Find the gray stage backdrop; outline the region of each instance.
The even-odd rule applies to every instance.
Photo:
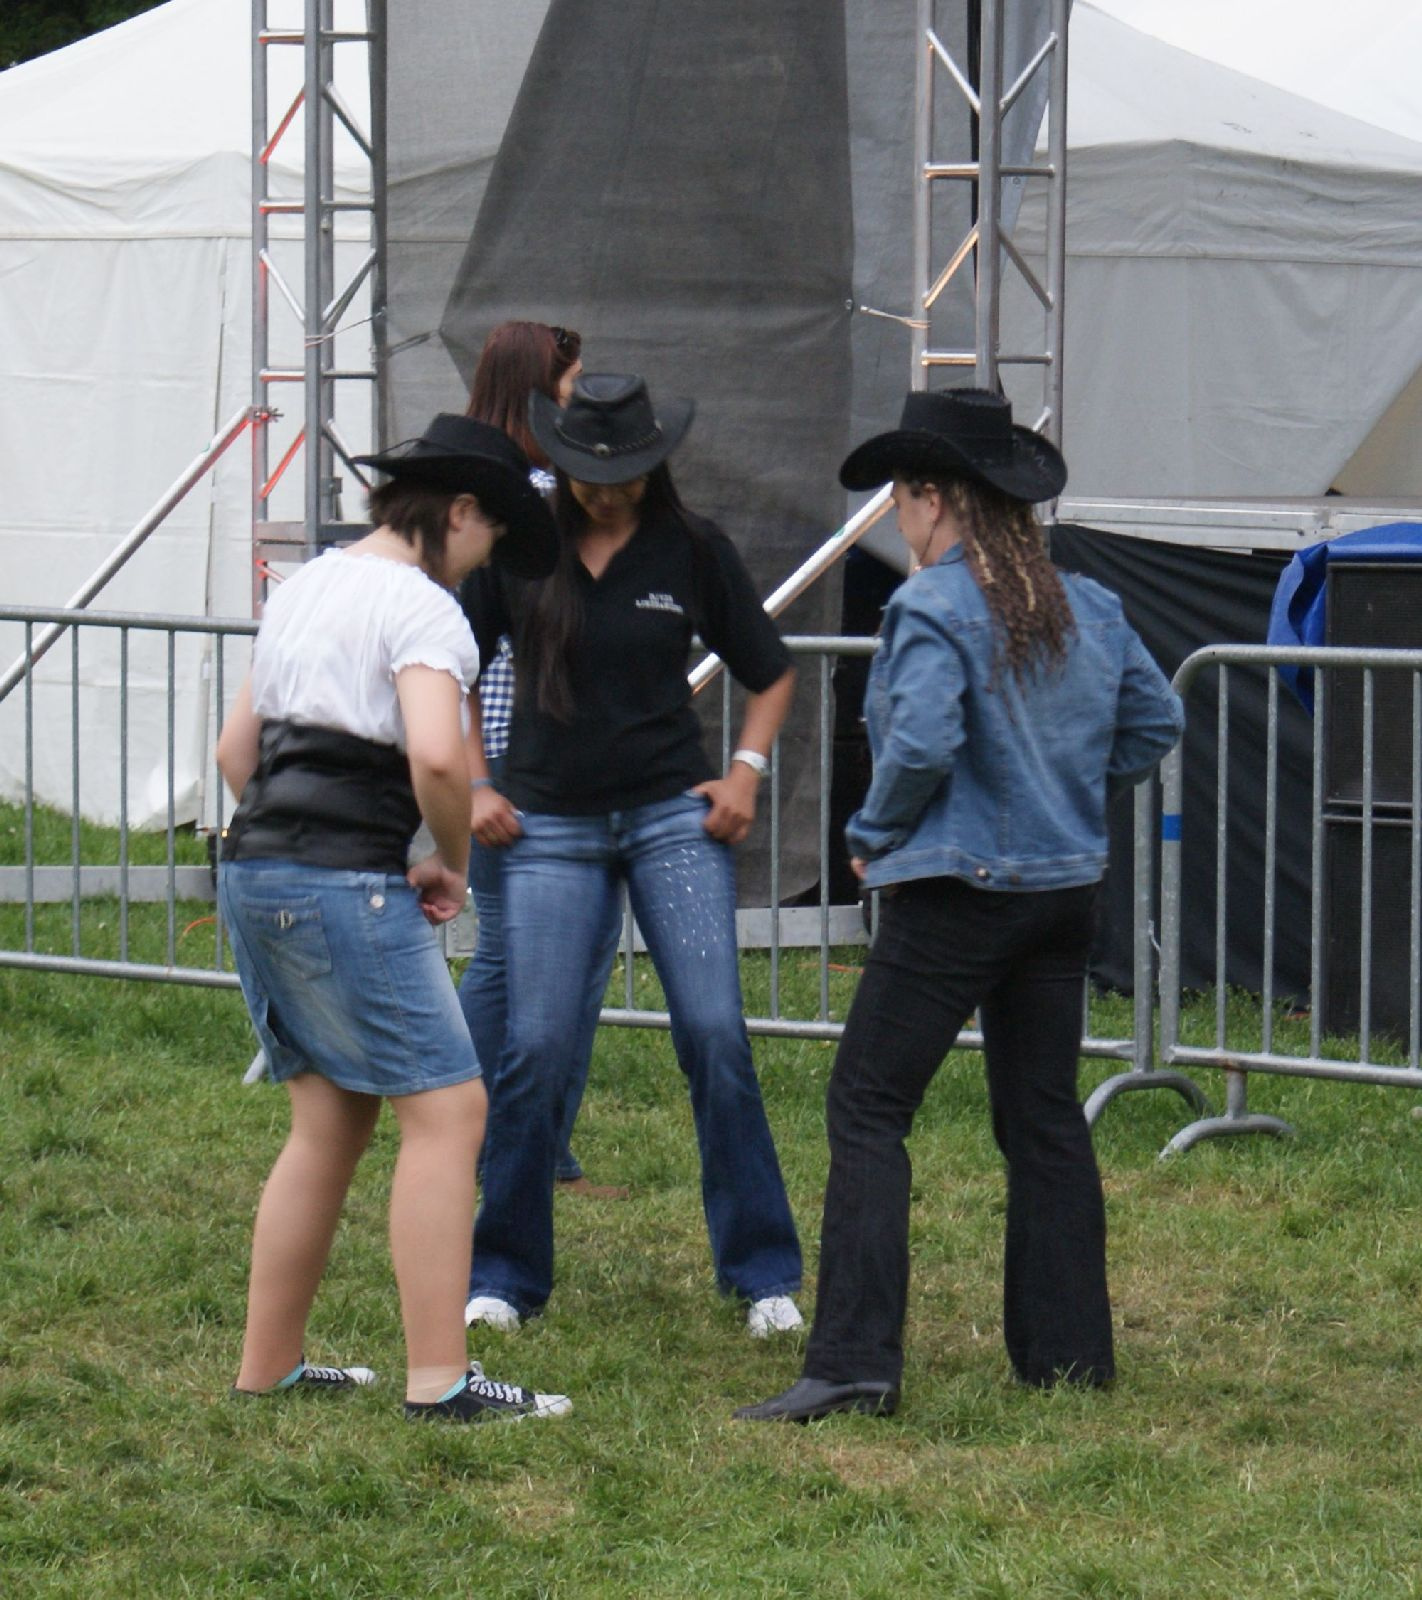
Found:
[[[857,308],[911,315],[915,13],[913,0],[444,0],[394,1],[389,54],[389,357],[384,377],[389,437],[412,436],[436,409],[461,409],[482,339],[497,322],[518,316],[579,328],[589,369],[643,371],[656,392],[694,395],[698,420],[673,464],[684,498],[734,537],[766,593],[842,522],[848,508],[834,476],[849,442],[893,423],[910,380],[908,327]],[[784,896],[817,880],[815,684],[809,672],[781,752],[785,763]],[[839,605],[836,574],[781,618],[786,632],[836,631]],[[944,260],[971,222],[966,185],[948,185],[935,200],[936,259]],[[971,131],[966,105],[946,83],[937,96],[942,148],[967,156]],[[1042,34],[1045,0],[1029,0],[1014,11],[1008,63],[1027,60]],[[935,338],[972,346],[972,296],[966,278],[935,324]],[[768,840],[759,826],[742,860],[743,899],[765,903]],[[963,57],[967,5],[939,4],[943,42]],[[1031,148],[1045,87],[1015,119],[1017,144]],[[892,557],[896,534],[879,544]]]

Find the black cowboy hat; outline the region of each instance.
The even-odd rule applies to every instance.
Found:
[[[560,544],[547,503],[529,481],[530,462],[516,443],[499,428],[458,414],[438,413],[420,437],[399,443],[379,454],[353,458],[357,464],[368,465],[394,478],[438,491],[474,495],[486,517],[503,525],[506,531],[494,544],[490,559],[519,578],[542,578],[553,572]]]
[[[899,428],[874,436],[854,449],[842,464],[839,476],[843,487],[854,490],[874,489],[894,476],[945,474],[982,482],[1025,502],[1038,503],[1056,497],[1067,482],[1067,466],[1058,449],[1038,433],[1013,423],[1010,402],[993,392],[967,386],[939,391],[910,391],[904,402]]]
[[[530,423],[534,436],[552,461],[573,480],[602,485],[622,483],[644,475],[665,460],[680,443],[690,425],[696,405],[691,399],[669,398],[654,410],[644,379],[636,375],[584,374],[576,381],[567,406],[562,408],[537,390],[530,398]]]

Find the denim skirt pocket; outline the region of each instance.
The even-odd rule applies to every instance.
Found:
[[[243,928],[248,939],[259,945],[268,958],[282,964],[294,977],[309,981],[331,973],[333,963],[319,902],[315,898],[272,900],[239,895],[243,916]]]

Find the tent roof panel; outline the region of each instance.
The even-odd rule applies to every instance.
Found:
[[[1184,50],[1132,27],[1083,0],[1072,11],[1070,50],[1069,143],[1074,148],[1179,142],[1192,146],[1327,166],[1413,172],[1422,171],[1422,138],[1414,139]]]
[[[1097,0],[1091,6],[1176,47],[1407,138],[1422,141],[1422,103],[1417,94],[1417,64],[1422,58],[1422,6],[1397,0],[1350,0],[1344,9],[1330,0]]]
[[[250,231],[251,9],[235,0],[169,0],[153,10],[0,75],[0,236],[225,234]],[[268,51],[272,120],[289,104],[301,87],[302,51],[292,46]],[[338,93],[359,121],[365,120],[368,94],[361,47],[337,48]],[[299,112],[272,162],[275,190],[298,193],[293,175],[303,157]],[[343,132],[337,143],[337,189],[344,195],[368,180],[368,171]]]

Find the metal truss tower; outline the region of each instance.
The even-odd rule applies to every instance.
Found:
[[[961,64],[944,45],[937,25],[940,8],[963,0],[918,0],[916,108],[912,386],[926,388],[930,369],[942,366],[975,369],[977,384],[996,389],[1004,366],[1036,366],[1042,370],[1042,411],[1033,424],[1059,444],[1061,424],[1065,226],[1067,31],[1069,0],[1040,0],[1034,8],[1016,0],[969,0],[969,55],[978,34],[977,58]],[[1037,276],[1018,249],[1004,211],[1004,184],[1013,179],[1044,180],[1048,186],[1045,281]],[[1040,347],[1006,353],[1000,347],[1000,301],[1005,269],[1017,270],[1044,311],[1044,331]],[[975,271],[975,348],[947,348],[934,339],[934,317],[949,286],[970,263]],[[934,190],[942,183],[971,184],[973,223],[944,264],[938,265],[934,210]],[[943,137],[935,100],[944,80],[964,98],[975,122],[975,159],[942,159],[938,149]],[[1018,155],[1005,143],[1005,126],[1014,107],[1035,98],[1046,105],[1048,136],[1045,160],[1035,158],[1030,144]],[[1010,83],[1004,81],[1005,40],[1010,34],[1025,63]],[[1035,11],[1041,40],[1034,48],[1015,37],[1018,27],[1030,25]],[[1016,130],[1020,142],[1027,121],[1019,117]]]
[[[348,535],[342,512],[342,466],[363,487],[364,479],[336,422],[339,411],[351,414],[348,390],[360,415],[368,409],[370,438],[382,438],[379,412],[385,296],[385,68],[386,0],[252,0],[252,101],[253,485],[254,609],[261,606],[269,560],[301,560]],[[301,519],[274,520],[272,499],[287,470],[300,459],[304,476]],[[300,360],[281,359],[273,325],[273,290],[293,315],[303,351]],[[342,322],[364,289],[369,297],[368,334],[359,358],[341,363],[345,346],[354,340]],[[367,114],[351,106],[337,88],[337,53],[361,55],[340,77],[369,90]],[[278,195],[272,183],[272,159],[278,150],[300,173],[299,191]],[[273,52],[299,52],[302,72],[279,72]],[[345,196],[336,195],[336,140],[356,155],[341,165]],[[301,404],[283,412],[282,394],[300,394]],[[351,169],[367,178],[349,189]],[[299,119],[302,138],[287,137]],[[292,21],[285,26],[275,19],[283,10]]]

